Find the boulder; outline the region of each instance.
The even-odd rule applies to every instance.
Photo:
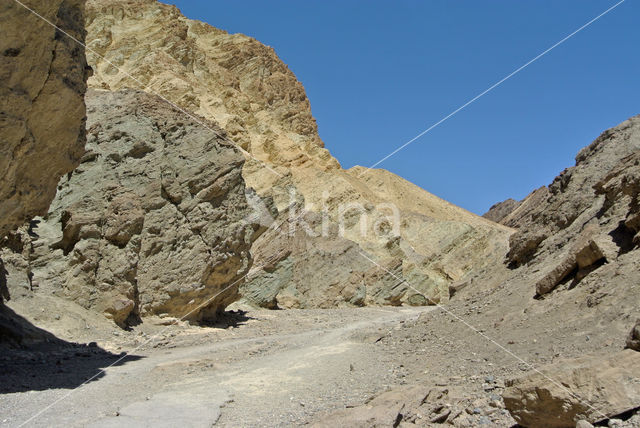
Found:
[[[536,293],[540,296],[549,293],[575,270],[577,265],[575,255],[573,253],[566,256],[558,263],[536,283]]]
[[[636,323],[629,333],[626,342],[626,348],[634,350],[640,352],[640,318],[636,322]]]
[[[575,256],[577,265],[581,269],[587,268],[600,261],[605,260],[611,262],[617,257],[618,248],[608,235],[600,235],[589,240],[580,247],[577,248]]]
[[[578,421],[583,420],[594,423],[619,415],[640,406],[640,354],[631,350],[626,350],[606,357],[594,356],[571,360],[560,361],[519,378],[507,381],[503,397],[505,405],[515,420],[521,425],[527,427],[574,427]]]
[[[343,426],[354,427],[394,427],[403,422],[414,422],[417,414],[428,415],[432,423],[444,423],[452,414],[451,407],[444,405],[449,395],[447,388],[430,387],[422,385],[411,385],[390,390],[370,399],[363,405],[336,411],[318,418],[317,422],[310,424],[315,428]]]
[[[249,247],[263,229],[251,221],[241,172],[244,158],[215,123],[187,115],[155,96],[132,90],[113,92],[92,90],[87,93],[88,119],[88,148],[91,153],[75,171],[59,183],[59,191],[48,214],[31,230],[33,253],[28,257],[34,281],[39,284],[38,292],[47,292],[73,300],[85,308],[96,310],[123,327],[140,316],[158,315],[195,320],[215,317],[224,307],[238,298],[238,286],[251,265]]]
[[[574,276],[578,281],[601,263],[614,261],[617,258],[618,248],[609,235],[598,234],[597,228],[591,226],[587,226],[573,244],[566,255],[545,274],[536,284],[536,291],[537,295],[543,295],[550,292],[562,282]]]

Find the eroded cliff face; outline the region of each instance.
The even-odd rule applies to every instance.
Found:
[[[511,229],[481,218],[444,201],[384,170],[368,170],[358,167],[345,171],[323,146],[302,85],[272,49],[247,36],[226,33],[201,22],[185,19],[175,7],[148,0],[90,0],[87,14],[88,45],[95,53],[89,52],[88,60],[96,72],[89,83],[93,87],[113,90],[130,87],[157,93],[184,109],[218,122],[245,152],[244,179],[260,196],[272,198],[280,213],[271,230],[263,235],[254,245],[256,261],[243,292],[255,304],[286,307],[334,306],[344,304],[387,304],[439,302],[449,299],[448,285],[502,261]],[[329,218],[328,235],[289,233],[284,238],[278,225],[321,216]],[[385,268],[394,274],[384,284],[370,277],[387,275]],[[427,300],[403,281],[408,280],[426,295]],[[336,274],[337,266],[351,272],[347,275]],[[390,223],[393,208],[397,208],[397,221]],[[367,227],[363,230],[360,222],[366,217]],[[349,210],[354,204],[363,209]]]
[[[85,105],[83,100],[88,72],[83,46],[68,37],[14,1],[7,1],[0,3],[0,139],[0,238],[36,215],[44,215],[55,194],[58,181],[78,164],[84,152],[85,136]],[[84,41],[84,0],[25,0],[25,4],[79,41]]]
[[[580,151],[576,157],[576,165],[565,170],[548,186],[537,189],[502,217],[501,223],[516,228],[517,232],[511,236],[507,262],[513,268],[521,267],[535,281],[537,295],[544,295],[562,285],[572,287],[584,280],[590,282],[594,277],[591,272],[615,269],[621,272],[632,268],[630,264],[636,263],[637,255],[633,250],[639,246],[640,216],[638,197],[640,190],[640,172],[638,168],[640,152],[640,116],[635,116],[604,132],[592,143]]]
[[[14,290],[31,289],[69,299],[88,309],[98,311],[122,326],[135,321],[138,316],[159,315],[194,320],[213,318],[227,305],[237,299],[238,281],[249,269],[251,262],[249,247],[262,229],[248,220],[249,212],[241,171],[244,158],[215,123],[186,115],[156,97],[140,91],[126,90],[114,92],[91,90],[87,95],[87,151],[80,166],[60,183],[58,193],[47,216],[16,237],[12,253],[4,257],[15,269],[9,277]],[[20,260],[26,260],[29,265],[20,269]]]

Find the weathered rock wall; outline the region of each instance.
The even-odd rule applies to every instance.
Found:
[[[85,142],[85,105],[83,100],[88,72],[83,46],[15,2],[5,0],[0,7],[0,238],[34,216],[45,214],[56,192],[56,187],[60,178],[71,171],[79,163]],[[26,5],[79,41],[84,41],[84,0],[24,0]]]
[[[27,275],[11,274],[14,289],[28,288],[70,299],[85,307],[103,313],[120,325],[135,321],[138,316],[163,315],[194,320],[213,317],[236,299],[239,282],[251,265],[249,247],[261,231],[260,227],[245,219],[250,215],[241,172],[244,158],[215,123],[186,115],[155,96],[132,90],[113,92],[92,90],[87,95],[88,116],[87,151],[79,167],[60,182],[58,193],[48,214],[19,239],[20,245],[14,247],[15,258],[4,257],[8,260],[27,260]]]
[[[576,155],[576,165],[563,171],[549,186],[537,190],[523,200],[519,207],[501,220],[519,230],[510,237],[510,249],[507,255],[507,261],[511,267],[527,266],[536,280],[536,290],[538,295],[546,294],[562,283],[568,283],[571,288],[604,263],[613,264],[620,256],[637,248],[639,243],[638,233],[640,229],[638,195],[640,191],[640,116],[636,116],[606,131]]]

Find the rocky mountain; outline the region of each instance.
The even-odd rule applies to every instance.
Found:
[[[344,170],[323,146],[303,86],[272,49],[247,36],[227,33],[204,23],[187,19],[174,7],[147,0],[92,0],[87,3],[88,60],[95,72],[89,83],[91,87],[113,90],[132,88],[156,93],[186,110],[218,122],[245,152],[244,178],[260,197],[272,199],[280,214],[272,226],[254,245],[255,265],[242,291],[251,303],[272,307],[308,307],[345,305],[419,303],[445,301],[449,299],[449,285],[502,260],[512,230],[481,218],[444,201],[384,170],[369,170],[360,167]],[[301,219],[315,219],[300,227],[315,228],[313,233],[288,233],[279,237],[282,225],[297,225]],[[331,265],[320,260],[335,260],[336,264],[352,266],[350,274],[337,274]],[[401,279],[377,279],[385,276],[385,268]],[[427,299],[409,287],[402,279],[411,281]]]
[[[237,298],[238,284],[251,265],[250,247],[263,228],[246,220],[249,212],[241,170],[244,159],[217,125],[201,118],[195,120],[154,96],[139,91],[127,90],[115,92],[92,90],[87,95],[87,151],[80,166],[60,182],[57,195],[47,216],[15,239],[12,252],[4,254],[10,274],[10,288],[17,290],[33,289],[74,301],[84,307],[104,314],[121,326],[133,323],[141,316],[154,315],[168,316],[190,320],[211,319]],[[28,269],[22,269],[22,260],[27,260]]]
[[[503,216],[500,222],[518,230],[511,237],[507,261],[512,267],[525,266],[538,276],[537,293],[541,295],[547,293],[563,282],[570,282],[573,286],[604,263],[615,263],[618,257],[637,247],[639,240],[637,233],[640,229],[640,211],[638,205],[638,157],[640,153],[640,116],[636,116],[606,131],[576,155],[576,165],[563,171],[549,186],[537,189]]]
[[[35,215],[44,215],[55,194],[58,181],[63,175],[69,173],[79,163],[85,142],[84,125],[85,113],[84,96],[88,71],[83,47],[17,3],[12,1],[0,5],[0,152],[0,237],[20,226]],[[26,0],[25,5],[38,10],[41,15],[78,40],[84,40],[85,30],[83,24],[84,0]]]

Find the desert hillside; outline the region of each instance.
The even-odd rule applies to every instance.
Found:
[[[217,122],[247,154],[243,174],[247,183],[259,196],[273,199],[280,214],[274,225],[275,230],[282,222],[317,216],[324,208],[330,218],[329,236],[314,237],[306,233],[282,236],[281,229],[266,234],[255,243],[255,267],[242,291],[251,303],[271,307],[307,307],[373,304],[426,303],[424,298],[403,284],[393,287],[376,279],[382,272],[369,258],[402,278],[411,279],[428,299],[436,302],[449,300],[448,286],[501,260],[511,231],[444,201],[384,170],[343,169],[323,146],[303,86],[272,49],[247,36],[227,33],[201,22],[186,19],[176,8],[150,0],[92,0],[87,3],[87,28],[88,60],[95,72],[88,82],[91,87],[113,90],[131,88],[156,93],[186,110]],[[354,272],[347,276],[336,275],[328,265],[312,263],[311,258],[340,259],[335,263],[353,266]],[[397,219],[391,220],[390,204],[400,210]],[[283,245],[291,247],[291,253],[278,256]],[[358,206],[341,213],[340,207]],[[365,230],[361,230],[363,217],[368,222]],[[320,245],[317,240],[329,241],[332,245]],[[306,277],[304,282],[290,279]]]
[[[388,346],[421,350],[421,354],[402,364],[416,378],[355,408],[338,411],[316,418],[317,426],[353,425],[362,426],[386,425],[397,418],[410,424],[429,426],[426,420],[447,421],[456,426],[512,426],[504,409],[523,427],[587,427],[596,422],[601,426],[640,427],[638,353],[624,347],[639,351],[640,251],[638,216],[640,133],[640,116],[635,116],[604,132],[576,155],[576,164],[562,171],[550,185],[537,189],[521,202],[511,201],[493,206],[488,216],[518,229],[511,237],[508,256],[503,263],[460,284],[451,302],[440,311],[422,314],[417,321],[382,339]],[[421,341],[431,343],[425,347],[410,345]],[[425,361],[430,361],[428,370],[422,371]],[[460,358],[439,358],[443,354]]]

